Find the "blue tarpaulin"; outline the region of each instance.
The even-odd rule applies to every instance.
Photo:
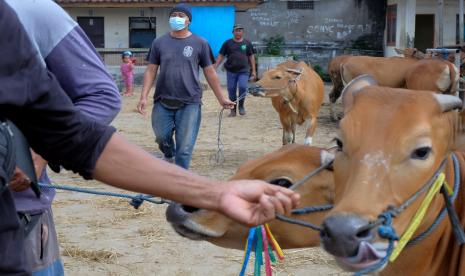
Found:
[[[193,20],[190,29],[193,33],[207,39],[207,40],[212,48],[213,53],[216,57],[224,41],[232,37],[232,28],[234,24],[235,16],[235,6],[223,6],[219,7],[203,6],[201,7],[192,7],[192,14]]]

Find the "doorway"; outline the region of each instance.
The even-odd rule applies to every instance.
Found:
[[[415,22],[415,30],[414,47],[423,52],[425,52],[427,48],[434,48],[434,32],[435,18],[434,14],[417,14]]]

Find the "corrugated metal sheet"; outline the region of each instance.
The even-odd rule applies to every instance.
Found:
[[[216,57],[224,41],[232,37],[232,28],[234,24],[235,16],[235,7],[231,5],[232,6],[198,6],[192,7],[192,14],[193,18],[190,30],[194,33],[208,40],[213,52]]]

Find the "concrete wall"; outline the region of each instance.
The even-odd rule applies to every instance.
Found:
[[[287,9],[287,1],[270,1],[246,12],[237,12],[236,21],[246,26],[248,38],[257,43],[262,43],[265,38],[282,33],[287,43],[321,45],[341,47],[352,47],[363,43],[366,48],[382,50],[385,12],[385,0],[326,0],[324,1],[314,1],[314,10]]]
[[[294,55],[300,60],[304,60],[314,65],[320,65],[325,71],[330,58],[346,53],[355,54],[382,55],[383,50],[386,4],[386,0],[334,0],[314,1],[314,9],[287,9],[287,1],[271,0],[245,12],[236,12],[236,22],[244,25],[246,29],[245,36],[255,44],[260,54],[265,49],[264,40],[279,34],[284,36],[285,40],[286,54]],[[352,51],[353,48],[370,50],[366,52]]]
[[[169,27],[168,23],[169,17],[169,8],[89,8],[67,8],[68,13],[76,20],[81,16],[86,17],[91,16],[100,17],[104,17],[105,39],[105,48],[128,48],[129,44],[129,17],[156,17],[156,32],[157,38],[169,31]]]

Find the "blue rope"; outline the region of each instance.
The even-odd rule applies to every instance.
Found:
[[[132,206],[136,209],[138,209],[144,201],[147,201],[155,204],[159,204],[170,203],[169,201],[162,199],[157,200],[152,198],[154,196],[140,194],[138,195],[120,194],[122,193],[106,192],[100,191],[72,186],[38,183],[39,187],[44,188],[58,189],[83,193],[98,195],[115,197],[131,199],[130,204]]]
[[[302,214],[306,214],[310,213],[324,211],[329,210],[334,206],[331,204],[327,204],[325,205],[309,206],[297,209],[293,209],[292,212],[292,214],[296,214],[300,215]]]
[[[389,244],[387,249],[386,254],[380,261],[373,265],[354,273],[354,276],[359,276],[370,273],[376,271],[380,269],[386,265],[391,255],[394,248],[394,241],[399,239],[396,233],[394,228],[392,226],[392,212],[386,211],[381,214],[378,218],[384,220],[383,224],[378,229],[378,233],[381,237],[389,240]]]
[[[244,276],[247,265],[249,261],[250,255],[252,248],[256,230],[255,226],[254,228],[250,228],[248,238],[247,246],[243,264],[239,275],[242,276]]]

